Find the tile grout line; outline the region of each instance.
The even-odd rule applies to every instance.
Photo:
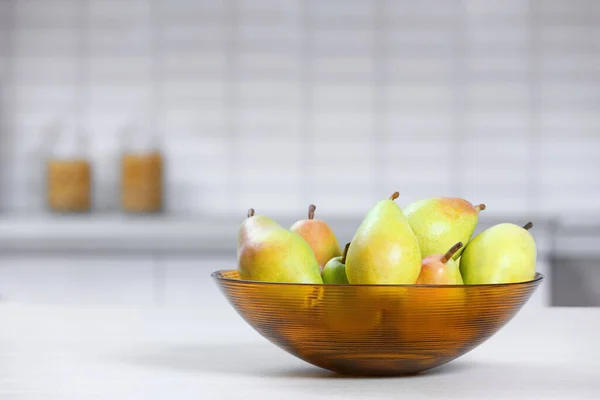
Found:
[[[74,98],[75,102],[73,111],[78,129],[82,130],[89,127],[89,122],[86,117],[89,113],[89,97],[88,93],[90,69],[91,67],[89,59],[89,44],[87,39],[88,25],[89,0],[80,0],[79,5],[78,13],[76,15],[77,48],[75,58],[76,68]],[[83,144],[83,135],[81,130],[78,135],[79,145]]]
[[[166,117],[164,89],[165,76],[163,60],[164,60],[164,49],[162,39],[162,21],[159,8],[160,0],[148,0],[150,13],[149,26],[151,40],[150,53],[150,74],[152,95],[151,96],[152,103],[150,120],[152,121],[151,146],[163,156],[162,187],[162,211],[169,209],[169,205],[165,203],[170,197],[166,192],[170,186],[164,184],[166,166],[167,164],[165,144],[166,132],[166,126],[165,121]]]
[[[300,175],[301,197],[301,203],[309,203],[315,201],[313,198],[314,192],[312,183],[314,182],[313,175],[316,172],[313,164],[314,159],[312,154],[314,137],[314,106],[313,102],[314,84],[312,73],[313,61],[313,35],[312,26],[313,0],[299,0],[302,5],[299,13],[300,19],[299,28],[302,39],[300,55],[301,71],[301,81],[302,103],[300,115],[301,125],[300,132],[301,144],[300,149],[301,153],[300,160]]]
[[[467,17],[466,0],[458,0],[456,4],[456,15],[454,23],[454,42],[453,63],[452,88],[453,105],[452,109],[453,119],[453,123],[451,129],[451,142],[452,154],[460,154],[460,149],[465,136],[463,132],[466,130],[466,106],[464,89],[466,84],[466,72],[463,60],[468,56],[466,41],[466,32],[464,27]],[[450,173],[451,191],[454,196],[464,196],[464,188],[463,167],[460,157],[455,156],[450,158]]]
[[[164,133],[163,115],[164,106],[162,86],[162,79],[164,75],[162,69],[162,63],[161,20],[158,8],[159,0],[148,0],[150,13],[149,24],[150,42],[150,62],[151,96],[151,106],[150,110],[151,114],[150,118],[152,122],[151,133],[155,147],[160,148],[161,146]]]
[[[15,47],[16,39],[16,0],[10,0],[7,2],[6,27],[6,41],[5,80],[2,84],[2,89],[4,93],[1,114],[4,121],[2,121],[4,139],[2,144],[11,150],[3,153],[2,155],[5,159],[3,165],[6,170],[13,172],[17,169],[18,164],[15,155],[16,137],[18,136],[16,129],[16,109],[12,100],[16,99],[17,92],[15,74],[15,59],[16,51]],[[10,186],[8,182],[12,183],[13,179],[8,179],[7,173],[2,186],[6,186],[2,192],[3,196],[9,193],[13,196],[20,191],[21,187],[14,191],[10,191]],[[3,209],[6,208],[14,207],[14,198],[10,199],[3,197]]]
[[[539,172],[541,137],[540,133],[541,99],[540,62],[540,53],[538,33],[538,26],[540,21],[537,0],[528,0],[528,43],[529,49],[528,56],[529,94],[530,98],[529,105],[530,109],[529,116],[530,131],[529,132],[529,153],[530,157],[529,164],[529,183],[527,193],[529,211],[533,212],[540,209],[543,199],[540,194]]]
[[[81,0],[80,5],[77,27],[79,38],[78,37],[77,62],[77,73],[75,86],[76,90],[75,97],[76,102],[75,111],[79,133],[77,134],[78,148],[86,158],[90,159],[92,171],[92,183],[95,181],[95,172],[92,157],[91,145],[93,132],[91,124],[91,77],[90,25],[90,0]],[[96,186],[92,184],[92,209],[94,206],[94,190]]]
[[[388,0],[378,0],[375,4],[375,9],[373,13],[373,50],[372,54],[373,70],[373,82],[374,88],[372,110],[373,126],[372,139],[371,143],[372,147],[371,174],[373,185],[373,193],[376,198],[387,196],[385,190],[392,189],[384,186],[385,177],[388,169],[389,163],[384,149],[388,140],[387,118],[388,114],[387,94],[386,85],[388,81],[387,71],[388,63],[388,57],[387,40],[389,32],[389,28],[387,12],[389,8]],[[369,201],[376,201],[376,199],[369,199]]]
[[[159,7],[160,0],[148,0],[150,13],[149,26],[151,42],[150,47],[150,66],[151,88],[152,91],[151,100],[152,101],[150,110],[151,114],[150,120],[152,121],[151,131],[152,145],[164,155],[165,119],[163,81],[164,73],[162,61],[163,59],[163,50],[161,33],[162,29]],[[153,302],[155,306],[166,306],[166,268],[163,256],[155,253],[152,258]],[[163,201],[170,197],[163,192]],[[169,206],[163,203],[163,209]],[[167,190],[164,186],[162,190]]]
[[[225,134],[227,138],[229,151],[229,158],[227,161],[227,174],[228,186],[226,192],[230,202],[230,207],[235,210],[240,207],[239,195],[241,190],[240,185],[240,165],[239,161],[240,153],[239,142],[240,138],[239,131],[240,122],[239,85],[239,45],[238,41],[239,37],[238,26],[240,18],[239,11],[239,4],[238,0],[228,0],[228,7],[225,24],[226,46],[225,52],[226,56],[226,80],[224,83],[225,94],[224,98],[225,102],[223,115],[224,119]]]

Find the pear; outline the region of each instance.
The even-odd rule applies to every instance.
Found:
[[[432,284],[436,285],[453,284],[463,284],[463,280],[459,270],[459,266],[453,259],[454,254],[463,247],[462,243],[458,242],[444,254],[440,254],[429,256],[423,259],[419,276],[417,280],[417,284]]]
[[[478,222],[478,213],[486,208],[484,204],[474,206],[469,202],[460,198],[436,197],[421,200],[411,204],[404,209],[410,225],[418,240],[421,252],[423,258],[437,254],[442,254],[457,242],[468,243],[472,236]],[[462,248],[452,257],[456,260],[462,254]]]
[[[346,272],[349,283],[354,284],[415,284],[421,268],[421,255],[418,242],[402,210],[394,201],[400,195],[396,191],[390,198],[377,203],[367,214],[353,237],[346,259]]]
[[[317,206],[311,204],[309,207],[308,219],[298,221],[291,226],[290,231],[295,232],[306,240],[312,249],[318,261],[321,271],[327,262],[333,258],[341,256],[342,253],[337,239],[331,228],[323,221],[318,219],[314,219],[314,214]]]
[[[238,233],[237,244],[238,270],[241,279],[248,280],[278,282],[322,284],[319,267],[315,256],[307,242],[300,236],[282,227],[269,217],[254,214],[254,209],[249,209],[248,217],[242,224]]]
[[[322,272],[322,278],[324,284],[349,284],[346,274],[345,265],[347,254],[350,244],[349,242],[345,247],[343,255],[331,259],[325,266]]]
[[[536,272],[537,249],[535,241],[529,231],[534,225],[530,222],[522,227],[509,223],[503,223],[491,227],[474,237],[466,247],[461,257],[460,268],[465,284],[483,284],[512,283],[526,281],[533,279]]]
[[[374,306],[372,301],[374,298],[371,292],[367,295],[368,289],[381,289],[383,286],[371,286],[323,284],[324,285],[309,285],[313,288],[318,289],[319,293],[313,296],[311,305],[308,310],[310,321],[306,325],[307,340],[313,340],[318,337],[327,337],[333,334],[337,335],[335,340],[343,344],[355,344],[364,338],[365,333],[375,328],[381,323],[382,315],[381,310]],[[306,315],[301,310],[297,314]]]

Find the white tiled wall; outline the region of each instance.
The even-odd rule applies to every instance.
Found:
[[[235,253],[227,256],[205,257],[174,255],[166,255],[156,258],[140,256],[135,257],[110,255],[63,256],[0,255],[0,302],[36,305],[40,304],[120,307],[125,306],[148,307],[194,307],[209,308],[214,307],[216,302],[226,302],[209,274],[214,270],[231,268],[235,263]],[[533,296],[528,305],[534,307],[549,306],[550,281],[548,261],[544,258],[539,258],[537,270],[545,275],[546,279]]]
[[[203,257],[186,255],[166,254],[161,256],[92,254],[79,255],[25,254],[0,254],[0,303],[98,306],[127,306],[150,307],[154,306],[193,307],[209,307],[216,301],[224,301],[210,275],[213,270],[228,269],[235,265],[235,252],[230,255]]]
[[[451,1],[333,0],[0,0],[0,90],[2,94],[1,175],[0,207],[7,211],[31,212],[43,209],[39,153],[44,130],[56,117],[81,124],[86,131],[89,154],[94,163],[96,209],[116,209],[117,158],[131,134],[123,133],[124,124],[133,117],[143,121],[141,133],[159,139],[167,158],[167,207],[168,211],[227,213],[253,206],[276,214],[304,208],[310,200],[332,215],[359,212],[397,188],[405,203],[422,196],[440,194],[465,196],[475,202],[484,201],[497,212],[539,210],[558,213],[576,205],[579,212],[598,210],[600,147],[600,2],[593,0],[455,0]],[[44,150],[57,150],[59,142]]]

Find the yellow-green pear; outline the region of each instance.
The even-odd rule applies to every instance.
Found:
[[[269,217],[254,214],[254,209],[249,209],[248,217],[242,224],[238,233],[237,244],[238,270],[241,279],[258,281],[321,284],[322,280],[318,263],[312,249],[302,237],[282,227]]]
[[[489,228],[473,238],[462,253],[460,264],[460,270],[465,284],[490,284],[522,282],[534,279],[536,271],[537,250],[535,241],[529,230],[534,225],[530,222],[522,227],[509,223],[502,223]]]
[[[474,206],[469,202],[460,198],[436,197],[417,201],[407,206],[404,210],[410,225],[419,242],[422,258],[438,254],[443,254],[452,246],[458,242],[468,243],[477,225],[479,212],[486,209],[484,204]],[[460,257],[464,249],[460,249],[453,257],[454,261]]]
[[[400,195],[396,191],[390,198],[377,203],[367,214],[353,237],[346,259],[346,273],[350,284],[414,284],[418,278],[421,267],[421,256],[418,242],[402,210],[394,201]]]

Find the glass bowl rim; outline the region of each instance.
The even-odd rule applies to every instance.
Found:
[[[545,277],[542,273],[536,272],[532,280],[509,283],[496,283],[474,284],[450,284],[446,285],[426,284],[328,284],[308,283],[276,282],[249,280],[238,279],[225,277],[222,275],[225,273],[237,271],[236,269],[223,269],[212,272],[210,276],[214,279],[219,281],[232,282],[245,285],[278,286],[309,287],[313,286],[318,287],[324,286],[331,287],[379,287],[418,288],[433,288],[440,289],[478,287],[508,287],[532,285],[541,282]]]

